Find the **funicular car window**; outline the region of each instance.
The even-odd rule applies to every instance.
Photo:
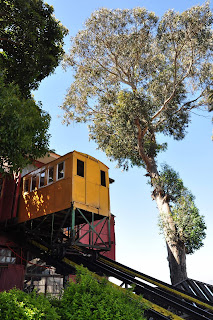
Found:
[[[60,163],[59,163],[57,167],[57,179],[61,179],[64,178],[64,161]]]
[[[25,179],[27,180],[24,180],[24,192],[28,192],[29,190],[29,179]]]
[[[54,167],[50,167],[48,170],[48,184],[52,183],[53,181]]]
[[[102,171],[101,169],[101,185],[105,187],[106,187],[106,175],[105,171]]]
[[[32,176],[31,187],[31,191],[35,190],[36,188],[36,175],[34,175]]]
[[[84,177],[84,162],[78,159],[77,160],[77,175],[83,177]]]
[[[40,173],[39,186],[39,187],[43,187],[45,184],[45,170],[44,170]]]

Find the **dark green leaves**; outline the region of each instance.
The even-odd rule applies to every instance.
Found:
[[[177,227],[177,231],[179,235],[180,240],[184,243],[186,250],[186,254],[192,254],[203,246],[203,241],[206,236],[206,231],[205,233],[206,227],[204,217],[199,214],[199,210],[195,205],[193,196],[187,189],[182,192],[180,197],[172,209],[172,213],[174,218],[174,221]]]
[[[5,291],[0,293],[0,319],[11,320],[59,320],[60,318],[56,311],[52,306],[48,299],[43,296],[45,295],[39,295],[35,292],[31,293],[26,293],[20,290],[13,289],[8,292]]]
[[[25,167],[28,163],[32,163],[33,160],[46,154],[49,146],[49,139],[48,130],[51,116],[42,110],[40,105],[36,105],[35,101],[31,98],[25,99],[21,96],[18,86],[13,84],[5,85],[3,77],[0,75],[0,156],[1,154],[0,163],[0,171],[4,172],[4,164],[10,172],[17,171]]]
[[[67,33],[67,29],[60,24],[53,15],[53,7],[43,3],[43,0],[8,0],[1,0],[0,11],[0,49],[5,54],[0,54],[0,68],[4,69],[7,82],[13,82],[19,85],[22,94],[29,95],[30,90],[37,88],[40,81],[53,72],[55,68],[59,63],[63,55],[63,38]]]
[[[143,310],[148,308],[139,301],[135,299],[131,289],[125,290],[121,288],[117,288],[110,283],[104,278],[97,280],[93,277],[94,275],[86,269],[82,267],[78,267],[77,274],[77,283],[70,282],[70,283],[65,289],[61,298],[54,299],[35,292],[28,294],[20,290],[13,289],[8,292],[0,292],[0,318],[3,320],[45,320],[100,320],[145,320]]]
[[[105,151],[108,156],[113,159],[118,160],[119,166],[123,166],[127,170],[129,165],[145,166],[145,165],[139,154],[138,141],[138,136],[136,122],[137,118],[139,120],[142,130],[146,130],[144,137],[144,148],[148,157],[155,157],[157,153],[164,149],[165,145],[158,144],[155,139],[153,132],[154,129],[151,122],[151,119],[155,111],[149,99],[141,93],[133,93],[128,91],[122,90],[117,95],[109,94],[107,96],[99,98],[99,112],[94,114],[93,121],[90,126],[90,137],[95,140],[101,149]]]
[[[47,152],[49,135],[47,134],[50,120],[50,116],[42,110],[40,105],[36,105],[35,101],[32,99],[30,91],[37,88],[41,80],[51,74],[59,63],[63,55],[63,38],[67,33],[67,29],[57,21],[53,15],[53,7],[46,4],[41,0],[1,0],[0,3],[0,158],[0,167],[2,172],[4,163],[8,166],[11,172],[21,169],[36,158],[42,156]]]
[[[90,319],[93,320],[130,320],[134,319],[141,320],[145,319],[143,316],[143,312],[144,306],[138,301],[132,298],[133,293],[128,290],[124,291],[120,288],[116,288],[104,278],[98,281],[93,276],[88,270],[82,267],[79,267],[77,273],[77,284],[71,282],[65,290],[61,300],[54,303],[61,318],[61,320],[79,320],[77,319],[86,320]]]
[[[203,216],[199,214],[199,211],[194,202],[195,198],[189,190],[183,185],[183,181],[180,179],[179,174],[166,164],[165,163],[162,167],[162,172],[160,173],[159,184],[160,188],[164,189],[164,194],[166,198],[170,203],[170,207],[172,216],[175,224],[176,230],[176,234],[172,233],[172,231],[168,229],[168,227],[161,217],[160,226],[166,231],[167,235],[173,239],[177,238],[179,242],[180,241],[184,244],[187,254],[191,254],[198,249],[203,246],[203,240],[205,239],[206,235],[205,231],[206,227]]]

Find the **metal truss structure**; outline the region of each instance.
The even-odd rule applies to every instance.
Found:
[[[50,214],[31,220],[30,220],[18,225],[19,229],[23,230],[24,234],[27,234],[28,238],[39,240],[40,243],[51,249],[53,255],[64,256],[65,252],[72,250],[72,247],[76,245],[81,247],[85,247],[89,249],[93,249],[99,252],[111,250],[110,227],[110,217],[100,215],[93,212],[90,212],[74,207],[72,203],[69,209]],[[107,230],[107,234],[103,234],[103,230]]]

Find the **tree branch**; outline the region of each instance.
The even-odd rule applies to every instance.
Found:
[[[203,90],[203,92],[196,98],[190,101],[188,101],[182,105],[179,109],[172,113],[170,114],[173,115],[179,113],[180,111],[184,109],[185,106],[189,105],[194,102],[195,102],[200,98],[201,98],[205,90]],[[165,121],[168,119],[165,118],[159,121],[159,122],[155,124],[155,128],[156,128]],[[196,104],[195,106],[188,108],[187,108],[189,111],[195,108],[197,108]]]
[[[170,96],[170,97],[167,98],[163,105],[160,109],[161,110],[158,110],[152,118],[151,120],[153,121],[154,119],[158,117],[167,106],[170,101],[174,98],[177,86],[186,79],[190,72],[192,65],[193,61],[193,59],[190,63],[189,67],[185,75],[176,83],[172,92]]]
[[[151,175],[152,179],[153,178],[158,176],[157,168],[154,159],[149,158],[146,154],[143,145],[144,145],[143,140],[144,136],[148,129],[149,128],[144,128],[146,129],[142,130],[140,124],[138,117],[135,121],[135,123],[138,129],[138,143],[139,153],[145,164],[147,168],[147,170]]]
[[[123,68],[118,62],[117,56],[112,52],[111,48],[111,44],[108,40],[107,43],[103,37],[102,42],[102,43],[104,46],[108,51],[109,56],[112,62],[115,66],[116,70],[118,74],[118,79],[119,77],[120,81],[128,85],[132,88],[133,91],[136,91],[136,87],[130,80],[130,76],[129,72],[126,72]],[[128,81],[123,78],[121,74],[122,72],[126,77],[128,80]],[[112,70],[107,69],[106,70],[114,75],[117,75],[111,71]],[[97,62],[96,59],[95,61]]]
[[[203,90],[201,94],[196,98],[183,104],[174,114],[178,113],[182,110],[183,110],[185,106],[190,105],[190,104],[195,102],[200,98],[201,98],[205,90]],[[198,106],[192,106],[194,107],[187,108],[185,109],[191,110],[197,107]]]

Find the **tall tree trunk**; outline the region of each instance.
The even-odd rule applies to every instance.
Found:
[[[160,176],[157,169],[157,165],[154,156],[152,157],[148,156],[145,152],[143,142],[143,138],[147,130],[142,130],[140,125],[139,118],[135,122],[138,129],[138,141],[139,153],[144,162],[146,166],[146,169],[151,179],[152,185],[154,189],[152,196],[153,200],[155,200],[163,223],[163,229],[166,242],[167,246],[169,267],[170,271],[170,277],[172,285],[179,283],[187,278],[186,263],[186,254],[184,245],[179,239],[174,220],[172,216],[169,204],[167,195],[165,195],[164,191],[160,185],[159,187],[158,180]],[[155,137],[153,132],[153,141],[155,141]]]
[[[167,246],[168,258],[170,272],[170,276],[171,282],[174,285],[186,279],[187,278],[186,261],[186,253],[184,244],[180,240],[178,236],[173,218],[170,209],[169,205],[166,201],[160,194],[155,196],[155,200],[157,204],[163,224],[163,229],[166,242]]]
[[[173,252],[170,248],[167,241],[168,260],[169,264],[170,274],[171,284],[174,285],[179,283],[187,279],[186,261],[186,257],[185,248],[181,246],[177,245],[179,246],[173,248]]]

